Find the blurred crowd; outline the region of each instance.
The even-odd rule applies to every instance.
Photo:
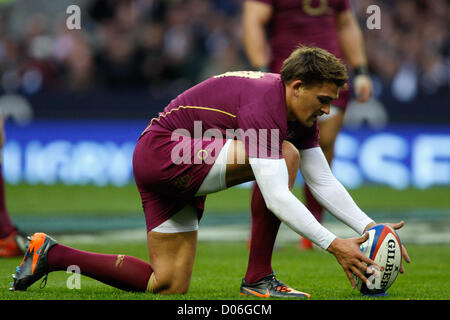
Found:
[[[91,89],[128,90],[147,88],[157,94],[169,90],[181,90],[204,78],[223,70],[246,68],[242,51],[240,47],[240,1],[228,0],[193,0],[185,1],[151,0],[93,0],[91,1],[71,1],[78,4],[81,10],[81,29],[68,30],[66,23],[69,14],[63,11],[60,15],[45,15],[40,12],[32,15],[24,22],[23,29],[12,35],[7,32],[8,16],[5,10],[0,11],[0,72],[3,91],[23,90],[27,93],[56,88],[65,90],[82,91]]]
[[[81,7],[81,30],[68,30],[66,25],[67,13],[63,11],[57,15],[38,12],[31,14],[17,27],[17,21],[11,21],[16,3],[13,1],[0,6],[0,92],[22,91],[26,95],[49,89],[57,89],[83,92],[92,89],[123,90],[146,89],[155,94],[160,94],[169,90],[178,92],[212,75],[226,71],[248,69],[248,63],[242,48],[241,7],[242,0],[102,0],[75,1],[69,1]],[[447,0],[399,0],[395,1],[359,0],[352,2],[364,34],[366,49],[372,74],[379,82],[393,87],[412,88],[408,92],[420,90],[430,94],[449,86],[449,48],[448,22],[449,6]],[[367,6],[377,4],[381,10],[381,30],[366,29]],[[11,32],[11,26],[14,22],[16,26]]]
[[[365,45],[371,71],[382,83],[391,85],[393,94],[400,100],[408,100],[413,98],[418,91],[428,94],[433,94],[441,89],[449,90],[450,82],[449,22],[450,8],[448,0],[400,0],[392,1],[370,0],[353,1],[353,6],[364,34]],[[380,8],[381,26],[380,30],[366,28],[366,20],[369,15],[365,10],[371,5],[376,5]]]

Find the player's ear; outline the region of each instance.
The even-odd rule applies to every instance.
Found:
[[[303,80],[294,80],[290,85],[293,90],[295,98],[299,96],[299,89],[303,87],[304,85],[302,81]]]
[[[302,80],[301,80],[297,79],[299,80],[295,80],[292,82],[293,88],[294,90],[298,90],[299,88],[304,86],[304,82],[303,84]]]

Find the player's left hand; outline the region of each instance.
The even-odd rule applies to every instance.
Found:
[[[405,260],[408,264],[411,261],[407,251],[404,245],[402,243],[402,252],[403,260]],[[402,221],[398,223],[386,223],[386,225],[388,225],[394,229],[395,230],[397,230],[403,227],[404,225],[404,221]],[[400,273],[404,273],[403,263],[401,263],[400,268]]]
[[[372,94],[372,83],[370,78],[368,75],[360,74],[355,77],[353,83],[356,99],[358,102],[362,103],[367,102],[370,98]]]

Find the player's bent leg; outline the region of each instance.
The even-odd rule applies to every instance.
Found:
[[[225,179],[226,183],[226,187],[230,187],[246,182],[250,181],[255,180],[253,172],[249,163],[249,160],[245,150],[245,147],[243,142],[239,140],[233,140],[231,143],[227,153],[226,177]]]
[[[54,239],[43,233],[35,233],[31,238],[27,246],[27,250],[20,266],[16,267],[16,272],[13,276],[14,281],[10,290],[14,291],[19,290],[24,291],[35,282],[44,277],[43,285],[45,285],[48,273],[55,271],[67,271],[69,267],[76,266],[81,274],[93,278],[106,284],[126,291],[145,292],[147,289],[149,281],[153,272],[150,264],[140,259],[130,256],[119,254],[102,254],[84,251],[76,249],[60,244]]]
[[[186,206],[163,223],[149,231],[147,235],[150,261],[154,272],[148,284],[148,291],[155,293],[170,294],[183,294],[187,292],[189,288],[192,274],[197,244],[198,216],[195,208],[191,206]]]
[[[227,140],[215,161],[196,194],[198,196],[209,194],[249,181],[255,180],[245,149],[244,143],[239,140]],[[291,142],[284,141],[282,145],[282,150],[287,166],[289,177],[289,189],[293,188],[298,172],[300,155],[299,152]]]
[[[227,154],[226,177],[225,179],[226,183],[226,187],[230,187],[242,183],[255,180],[245,149],[244,143],[239,140],[233,140],[229,146]],[[289,188],[292,189],[296,179],[299,167],[299,158],[300,160],[299,152],[292,143],[283,140],[282,151],[287,166],[289,177]]]
[[[154,271],[149,283],[148,290],[154,293],[169,294],[185,294],[189,289],[196,251],[197,243],[197,231],[184,232],[178,233],[163,233],[152,231],[147,234],[150,260]]]
[[[280,224],[279,220],[267,207],[257,184],[253,190],[252,203],[252,229],[251,234],[249,260],[246,274],[241,284],[240,290],[240,294],[266,298],[272,297],[277,298],[310,298],[309,294],[295,290],[276,278],[271,267],[271,259],[274,245]],[[289,187],[292,191],[296,179],[299,167],[300,156],[299,152],[291,142],[284,141],[282,145],[282,152],[287,166],[289,177]],[[244,152],[243,144],[237,143],[234,147],[239,156]],[[232,159],[237,154],[231,154]]]
[[[181,213],[177,213],[170,219],[148,233],[148,240],[150,260],[154,271],[149,286],[152,292],[171,294],[176,293],[186,293],[189,287],[195,256],[197,236],[196,228],[190,229],[188,219],[184,222],[173,223]],[[228,140],[222,149],[210,171],[197,192],[196,196],[212,193],[245,182],[255,179],[242,141],[236,140]],[[286,141],[283,145],[283,152],[290,177],[289,182],[291,189],[294,184],[299,165],[299,151],[290,143]],[[185,207],[183,216],[189,216],[189,207]],[[179,229],[180,225],[187,225],[187,229]],[[271,252],[273,248],[266,248]],[[191,212],[191,216],[196,216]]]

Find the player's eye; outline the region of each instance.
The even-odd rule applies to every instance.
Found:
[[[331,100],[327,98],[323,97],[318,97],[318,100],[321,104],[326,105],[327,105],[331,103]]]

